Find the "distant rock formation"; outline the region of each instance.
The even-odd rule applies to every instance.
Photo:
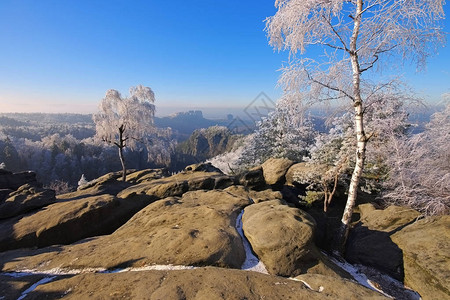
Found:
[[[242,136],[238,135],[233,135],[225,126],[211,126],[213,127],[204,128],[195,130],[187,140],[177,145],[175,156],[172,160],[177,164],[172,166],[174,169],[178,169],[183,166],[200,162],[231,150],[235,142],[239,140]]]
[[[173,130],[181,134],[180,138],[184,139],[191,134],[197,129],[210,127],[211,126],[218,125],[218,122],[204,118],[202,111],[198,110],[194,110],[186,112],[179,112],[167,117],[155,117],[154,121],[156,126],[161,128],[165,128],[169,127]]]

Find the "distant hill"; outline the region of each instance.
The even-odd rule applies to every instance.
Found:
[[[92,114],[76,114],[66,113],[62,114],[52,113],[4,113],[0,114],[0,118],[13,119],[23,123],[19,126],[29,125],[42,124],[78,124],[82,123],[89,124],[93,124]]]

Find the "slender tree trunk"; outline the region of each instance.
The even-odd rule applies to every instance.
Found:
[[[123,153],[123,149],[125,146],[125,141],[123,137],[124,128],[123,124],[119,129],[119,144],[117,145],[119,149],[119,155],[122,166],[122,181],[125,182],[126,180],[126,168],[125,161]]]
[[[119,155],[122,166],[122,181],[126,182],[126,168],[123,152],[123,147],[119,147]]]
[[[354,27],[351,39],[349,55],[350,53],[353,76],[353,90],[355,117],[355,130],[357,142],[356,157],[356,162],[351,179],[346,206],[341,221],[340,227],[337,236],[337,243],[334,248],[342,255],[344,251],[354,207],[356,203],[357,193],[360,179],[363,171],[365,158],[367,138],[364,130],[363,113],[364,115],[360,86],[360,68],[357,50],[357,40],[361,23],[361,17],[363,2],[362,0],[357,0],[357,4],[354,19]]]

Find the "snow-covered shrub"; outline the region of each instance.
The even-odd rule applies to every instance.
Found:
[[[86,179],[84,174],[83,173],[79,181],[78,182],[78,188],[79,188],[89,183],[88,182]]]

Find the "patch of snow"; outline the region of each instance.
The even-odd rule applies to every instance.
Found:
[[[146,271],[155,270],[169,271],[176,270],[190,270],[195,269],[197,268],[193,266],[175,265],[151,265],[147,266],[134,268],[133,267],[121,269],[111,270],[106,270],[99,273],[113,273],[132,272]]]
[[[246,258],[242,266],[241,267],[242,270],[245,270],[268,274],[267,270],[265,266],[262,261],[259,260],[254,254],[252,250],[251,246],[249,242],[245,236],[243,230],[242,218],[244,211],[243,209],[236,220],[236,228],[243,242],[244,250],[245,250]]]
[[[21,300],[25,298],[28,294],[29,293],[36,289],[39,285],[47,283],[51,281],[57,277],[55,276],[51,276],[53,277],[47,277],[40,280],[34,284],[24,291],[21,295],[17,300]]]
[[[25,274],[21,276],[34,275],[58,275],[56,276],[65,275],[75,275],[87,273],[101,273],[106,271],[106,269],[104,268],[89,268],[79,269],[54,268],[47,270],[27,269],[23,269],[18,272],[20,274]],[[1,273],[4,274],[6,273]]]
[[[138,267],[133,267],[111,270],[104,268],[91,268],[77,269],[55,268],[47,270],[25,269],[21,270],[17,272],[1,273],[0,274],[7,276],[19,278],[21,277],[33,275],[52,275],[56,276],[71,275],[75,275],[89,273],[113,273],[130,272],[134,272],[154,270],[190,270],[196,268],[192,266],[176,265],[148,265],[150,266]]]
[[[331,261],[343,269],[351,275],[354,279],[356,281],[360,284],[368,288],[376,291],[382,294],[387,297],[394,299],[393,297],[387,294],[383,291],[377,287],[368,279],[366,275],[362,273],[359,269],[354,266],[346,261],[342,259],[342,261],[330,256],[328,256]]]
[[[421,298],[420,294],[406,287],[405,287],[403,283],[393,278],[388,275],[384,274],[373,268],[357,264],[353,266],[355,266],[358,270],[366,275],[370,281],[376,282],[379,286],[379,287],[392,296],[397,300],[420,300]]]

